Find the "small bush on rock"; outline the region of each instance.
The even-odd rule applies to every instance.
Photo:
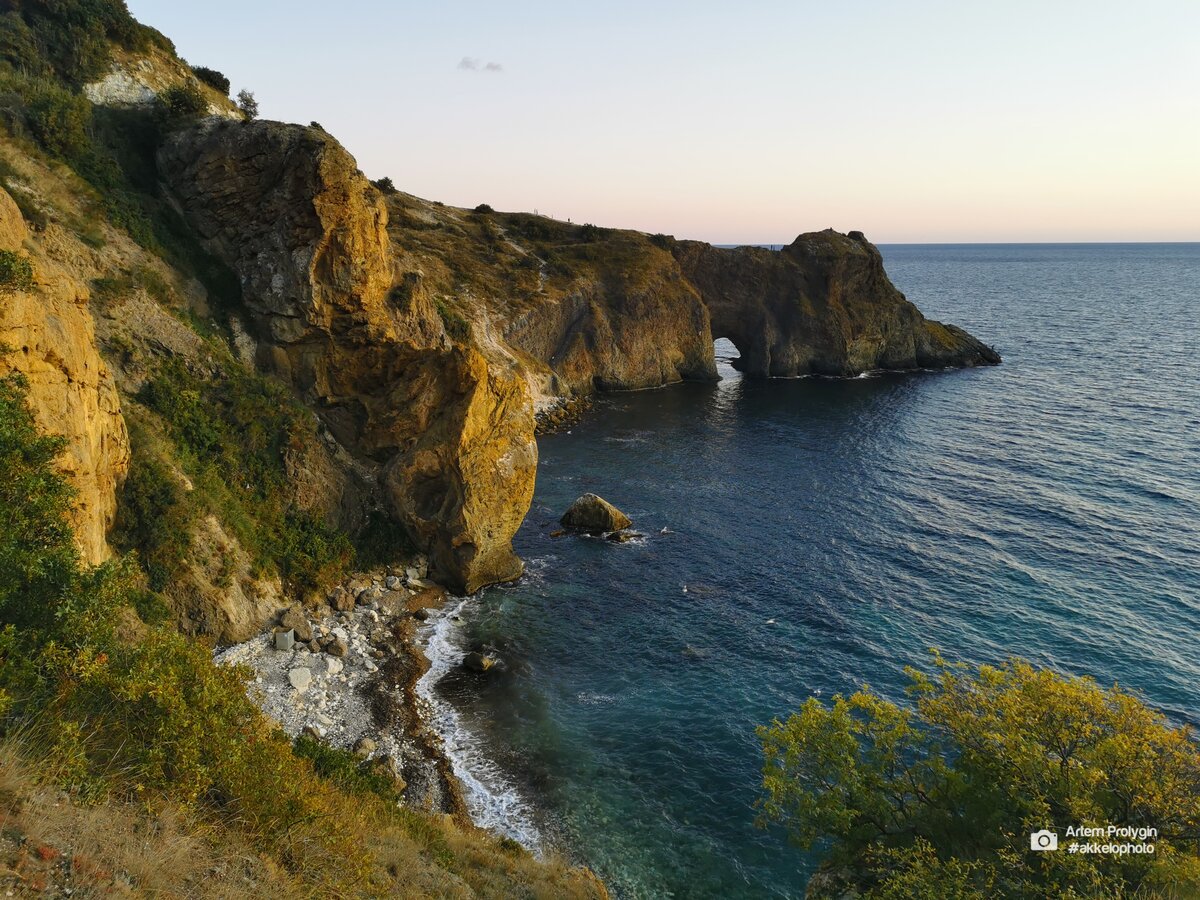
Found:
[[[29,259],[18,252],[7,250],[0,250],[0,295],[31,291],[34,286],[33,268]]]
[[[253,120],[258,118],[259,112],[259,105],[253,93],[243,88],[239,93],[237,97],[237,105],[247,120]]]
[[[198,86],[193,82],[188,81],[168,88],[162,93],[161,98],[169,116],[174,119],[180,119],[199,115],[208,111],[208,104]]]

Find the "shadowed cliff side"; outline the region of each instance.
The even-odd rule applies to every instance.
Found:
[[[257,364],[289,380],[316,411],[333,436],[378,481],[389,508],[432,559],[439,579],[462,592],[518,576],[522,570],[509,542],[530,504],[536,461],[532,409],[524,378],[509,359],[448,335],[442,317],[418,279],[401,279],[387,238],[387,208],[346,151],[322,130],[269,122],[235,123],[212,119],[171,136],[159,152],[159,167],[201,241],[238,273],[257,346]]]
[[[894,287],[884,270],[881,254],[859,231],[844,235],[831,230],[803,234],[778,253],[759,248],[718,249],[700,242],[679,242],[672,249],[686,278],[694,285],[710,312],[713,338],[730,338],[742,354],[735,365],[747,374],[759,376],[854,375],[867,371],[999,364],[999,354],[958,327],[930,321]]]

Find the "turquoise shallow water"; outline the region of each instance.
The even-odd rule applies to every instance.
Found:
[[[928,316],[962,325],[1003,352],[1001,368],[846,380],[747,381],[724,365],[724,382],[604,397],[583,424],[543,440],[535,505],[516,542],[530,574],[466,604],[454,640],[461,647],[484,639],[502,648],[510,673],[484,682],[453,673],[438,688],[458,712],[456,752],[475,757],[495,791],[512,795],[498,814],[594,867],[621,897],[802,897],[811,862],[772,831],[753,827],[760,757],[753,729],[814,696],[853,690],[863,683],[902,700],[903,665],[924,663],[928,646],[977,663],[1011,655],[1135,688],[1178,721],[1200,722],[1200,245],[884,246],[889,275]],[[568,502],[587,490],[602,494],[630,514],[647,539],[628,545],[548,537]]]

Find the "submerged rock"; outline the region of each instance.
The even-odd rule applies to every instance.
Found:
[[[496,658],[483,652],[476,651],[467,655],[463,662],[463,666],[469,670],[479,673],[485,673],[496,667],[499,662]]]
[[[613,532],[606,537],[608,541],[616,543],[625,543],[640,537],[645,536],[637,532],[626,530],[622,530]]]
[[[587,493],[579,498],[573,503],[560,520],[565,527],[573,531],[595,534],[621,531],[632,525],[631,519],[607,501],[595,494]]]

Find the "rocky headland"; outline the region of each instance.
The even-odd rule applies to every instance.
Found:
[[[959,328],[927,320],[887,279],[879,252],[861,233],[810,232],[778,253],[756,248],[722,249],[691,241],[554,221],[540,216],[461,210],[372,187],[346,151],[323,130],[266,122],[241,123],[215,118],[171,134],[158,153],[159,170],[201,242],[238,274],[245,298],[240,310],[252,364],[289,382],[379,493],[381,502],[433,562],[435,574],[452,589],[466,593],[521,573],[510,542],[529,505],[536,464],[536,415],[597,391],[655,387],[683,380],[715,380],[714,338],[728,337],[740,348],[742,370],[755,376],[853,375],[868,371],[996,364],[998,354]]]

